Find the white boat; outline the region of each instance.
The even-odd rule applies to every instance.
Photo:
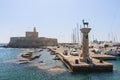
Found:
[[[116,49],[113,49],[107,50],[106,49],[105,54],[110,55],[116,56],[120,56],[120,48]]]

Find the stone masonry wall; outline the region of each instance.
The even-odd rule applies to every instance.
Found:
[[[26,32],[26,37],[31,37],[38,38],[38,32]]]
[[[50,46],[57,46],[58,44],[57,39],[49,38],[37,38],[23,37],[12,37],[11,36],[10,41],[8,45],[8,47],[21,48],[32,48],[37,47]]]

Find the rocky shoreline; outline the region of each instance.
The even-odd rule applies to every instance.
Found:
[[[35,59],[40,57],[41,55],[42,54],[37,55],[33,54],[35,52],[31,51],[27,51],[27,52],[20,54],[20,57],[23,59],[18,60],[19,65],[20,64],[25,64],[30,62],[28,61],[31,61]]]

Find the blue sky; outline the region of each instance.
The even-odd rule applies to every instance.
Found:
[[[117,41],[120,41],[120,33],[119,35],[120,27],[120,5],[120,0],[0,0],[0,42],[9,42],[10,37],[14,37],[19,36],[17,37],[23,36],[25,35],[25,31],[32,31],[32,30],[34,26],[36,27],[38,32],[39,32],[39,37],[46,37],[57,38],[59,42],[71,42],[71,36],[72,30],[76,27],[76,23],[79,23],[79,25],[82,25],[82,19],[84,19],[89,22],[89,27],[93,28],[92,29],[90,33],[90,40],[92,40],[94,35],[94,39],[103,40],[107,40],[112,38],[108,38],[108,34],[114,36],[115,36]]]

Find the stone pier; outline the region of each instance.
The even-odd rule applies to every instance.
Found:
[[[80,29],[83,34],[82,47],[82,55],[80,56],[74,56],[70,54],[70,49],[67,49],[64,47],[60,48],[62,47],[58,48],[49,48],[49,50],[54,51],[55,55],[57,55],[64,64],[66,65],[70,72],[75,72],[77,71],[84,72],[82,71],[86,72],[99,71],[99,72],[103,71],[101,72],[106,71],[113,71],[113,66],[112,64],[107,62],[100,59],[101,60],[97,59],[95,59],[95,53],[94,56],[93,54],[94,58],[90,55],[92,54],[89,55],[89,37],[88,33],[90,32],[91,28],[88,28],[88,23],[89,22],[84,22],[84,19],[83,22],[84,28],[82,28]],[[68,51],[68,54],[66,55],[62,53],[66,50]],[[103,54],[103,58],[106,58],[105,54],[104,56]],[[102,57],[99,55],[98,55],[98,58]],[[107,58],[112,58],[109,56],[107,56]],[[85,27],[86,25],[87,27]]]

